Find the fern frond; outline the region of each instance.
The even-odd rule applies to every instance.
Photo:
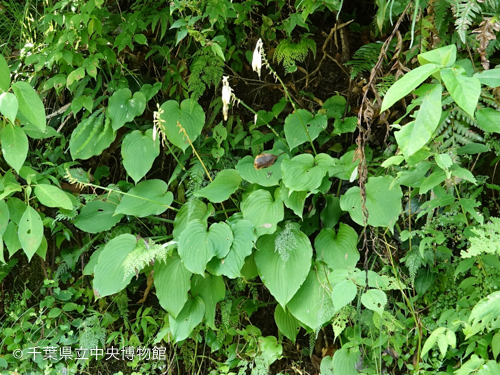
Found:
[[[177,244],[175,240],[164,244],[156,244],[150,239],[148,243],[145,239],[140,239],[137,244],[136,248],[126,257],[123,263],[124,275],[123,280],[127,279],[130,275],[135,273],[137,275],[145,267],[155,260],[160,260],[165,261],[169,249]]]
[[[476,0],[455,0],[452,4],[452,9],[453,13],[456,18],[455,24],[457,32],[461,39],[462,43],[466,44],[466,33],[469,28],[474,21],[476,17],[481,15],[482,10]]]
[[[276,48],[274,55],[274,59],[279,63],[282,63],[287,73],[293,72],[295,69],[296,62],[302,63],[305,59],[310,51],[312,52],[315,59],[316,55],[316,44],[313,40],[303,36],[299,43],[295,43],[288,39],[282,39]]]
[[[207,87],[219,84],[222,78],[223,74],[224,61],[218,56],[214,56],[214,54],[207,49],[205,49],[197,53],[190,67],[190,72],[191,72],[189,80],[188,89],[191,93],[191,98],[197,101],[203,94]]]
[[[359,73],[366,72],[370,72],[377,62],[383,43],[381,42],[377,42],[375,43],[371,43],[361,46],[354,54],[352,58],[346,65],[352,65],[351,75],[351,79],[355,78]],[[388,50],[387,57],[390,61],[394,52],[394,48],[396,41],[395,39],[390,45]]]
[[[500,218],[495,217],[491,217],[491,222],[473,228],[472,231],[476,236],[469,238],[470,246],[468,250],[461,252],[461,258],[468,258],[485,254],[495,254],[500,255]]]

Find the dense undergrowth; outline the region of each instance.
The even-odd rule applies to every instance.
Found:
[[[499,374],[500,334],[500,228],[498,166],[500,159],[500,60],[498,52],[499,0],[359,1],[203,1],[5,0],[0,3],[0,169],[0,374],[338,374]]]

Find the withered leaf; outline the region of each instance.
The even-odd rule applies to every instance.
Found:
[[[272,154],[266,153],[262,154],[257,155],[254,161],[254,168],[257,170],[264,168],[266,168],[272,166],[278,157],[278,156]]]

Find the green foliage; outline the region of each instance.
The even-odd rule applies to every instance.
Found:
[[[197,101],[202,96],[206,89],[212,85],[216,87],[221,81],[223,73],[224,62],[222,58],[218,56],[214,56],[212,52],[206,48],[205,49],[195,54],[193,61],[190,67],[190,75],[188,88],[191,93],[191,99]]]
[[[287,73],[292,73],[297,69],[296,62],[303,63],[310,50],[313,54],[314,58],[316,57],[316,44],[313,40],[308,38],[307,34],[302,36],[300,42],[295,43],[289,39],[282,39],[279,44],[278,44],[274,53],[274,58],[278,63],[282,63]]]

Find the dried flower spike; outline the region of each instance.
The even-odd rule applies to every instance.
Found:
[[[231,99],[232,88],[229,85],[228,79],[229,77],[228,76],[224,76],[222,80],[222,86],[223,84],[222,90],[222,94],[223,110],[224,120],[227,121],[228,117],[228,112],[229,106]]]

